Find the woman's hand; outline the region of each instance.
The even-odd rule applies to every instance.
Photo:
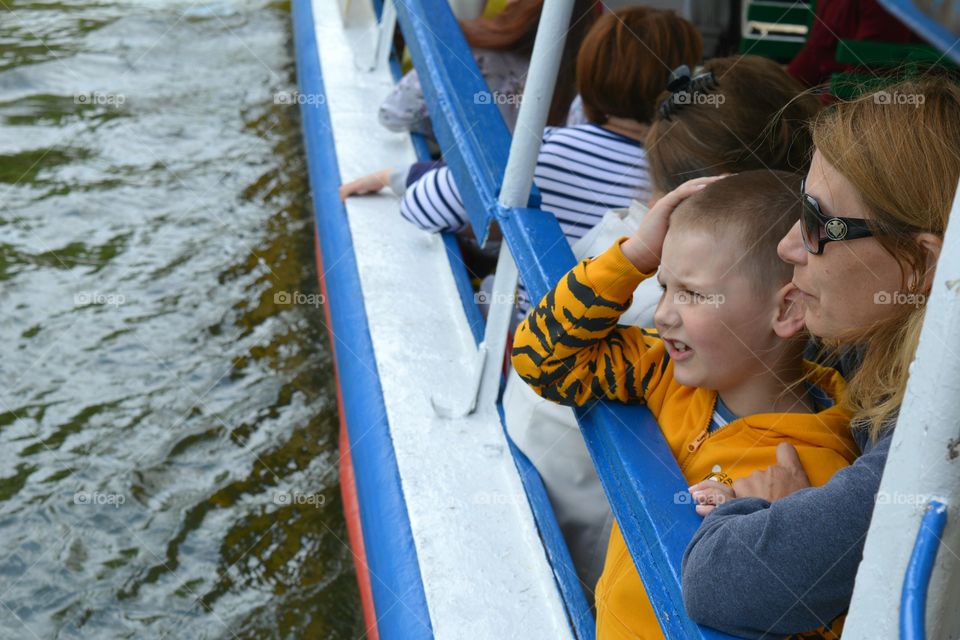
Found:
[[[621,245],[622,253],[643,273],[650,273],[659,267],[664,239],[669,225],[670,215],[681,202],[709,184],[726,176],[712,176],[690,180],[659,199],[644,217],[637,231]]]
[[[764,470],[755,472],[747,477],[734,481],[733,487],[711,480],[699,482],[688,489],[696,506],[696,512],[704,517],[717,506],[735,498],[750,497],[757,497],[771,502],[782,498],[811,485],[794,446],[788,443],[781,443],[776,450],[777,462]]]
[[[705,480],[692,486],[688,489],[696,505],[696,513],[704,517],[709,513],[717,506],[738,496],[734,489],[729,486],[719,482],[711,480]]]
[[[787,443],[781,443],[776,450],[777,463],[762,471],[758,471],[745,478],[734,481],[733,488],[737,497],[757,497],[771,502],[787,496],[801,489],[812,486],[803,468],[796,450],[794,446]]]
[[[389,185],[392,168],[387,168],[362,177],[342,185],[339,190],[339,195],[342,201],[350,196],[377,192]]]

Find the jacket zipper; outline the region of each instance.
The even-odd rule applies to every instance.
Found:
[[[690,462],[693,456],[696,452],[710,436],[709,427],[712,421],[716,406],[718,395],[715,395],[709,411],[706,424],[702,430],[693,441],[687,444],[686,449],[687,453],[682,464],[679,466],[682,474]]]

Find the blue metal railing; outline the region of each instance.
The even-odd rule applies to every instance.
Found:
[[[459,189],[478,240],[484,242],[490,223],[497,222],[520,272],[521,279],[534,300],[541,298],[575,263],[574,256],[554,216],[538,209],[506,209],[496,202],[510,146],[510,134],[493,101],[477,98],[489,92],[446,0],[395,0],[398,22],[417,69],[430,112],[434,131]],[[680,564],[684,549],[702,520],[690,504],[681,498],[687,485],[667,444],[650,412],[646,408],[604,402],[578,410],[578,419],[607,496],[667,638],[721,639],[730,636],[696,626],[685,613],[680,588]],[[529,206],[539,206],[539,199],[533,190]]]
[[[902,589],[900,613],[900,639],[905,640],[922,640],[926,639],[925,624],[927,593],[934,564],[940,544],[940,540],[947,522],[947,508],[944,503],[932,499],[922,520],[913,551],[906,572]]]

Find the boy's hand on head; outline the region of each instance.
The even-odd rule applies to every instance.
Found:
[[[727,501],[738,497],[735,491],[732,487],[716,481],[710,480],[705,480],[692,486],[688,489],[696,506],[696,513],[704,517],[709,513],[717,506]]]
[[[390,177],[392,172],[392,168],[387,168],[359,178],[344,184],[339,189],[339,195],[341,200],[345,200],[348,196],[365,194],[378,192],[382,189],[390,184]]]
[[[676,207],[684,200],[709,184],[726,176],[713,176],[690,180],[659,199],[644,217],[637,231],[621,245],[621,250],[641,273],[650,273],[659,267],[664,239],[669,225],[670,216]]]
[[[733,487],[738,497],[757,497],[771,502],[787,496],[801,489],[812,486],[804,470],[794,445],[787,443],[780,443],[777,449],[777,463],[762,471],[758,471],[745,478],[735,481]]]

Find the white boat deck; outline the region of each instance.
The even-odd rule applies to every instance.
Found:
[[[493,406],[463,419],[445,420],[436,416],[430,404],[431,395],[464,399],[470,384],[471,358],[476,349],[440,237],[415,228],[399,216],[397,198],[388,193],[349,199],[347,209],[376,362],[368,363],[378,370],[434,633],[437,638],[572,638],[563,604],[499,420]],[[346,180],[390,166],[416,161],[409,135],[388,132],[377,123],[377,108],[394,84],[388,68],[367,72],[354,59],[368,60],[375,38],[369,3],[359,0],[350,1],[349,25],[345,29],[336,2],[313,0],[321,65],[341,175]],[[330,262],[328,271],[336,269],[336,256],[325,256]],[[356,439],[356,430],[364,425],[350,425]]]

